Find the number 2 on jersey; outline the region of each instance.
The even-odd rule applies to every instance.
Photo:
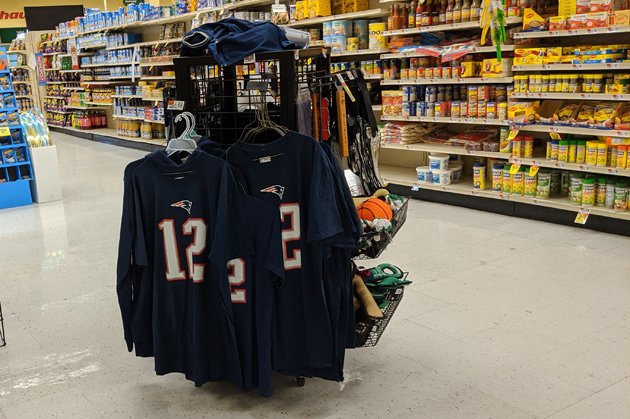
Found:
[[[188,218],[182,225],[182,233],[187,236],[192,235],[192,241],[185,249],[188,274],[181,268],[178,246],[175,228],[175,223],[173,219],[164,219],[158,225],[159,230],[163,232],[163,239],[166,269],[166,279],[169,281],[185,280],[190,277],[194,283],[200,283],[204,281],[205,262],[196,264],[192,261],[194,256],[198,256],[206,249],[206,233],[207,227],[205,221],[199,218]]]
[[[281,221],[284,223],[288,218],[289,227],[282,229],[283,252],[284,266],[285,270],[301,269],[301,251],[299,248],[293,249],[291,255],[288,246],[291,241],[298,241],[298,247],[301,236],[300,227],[300,209],[298,203],[284,203],[279,206],[281,217]]]

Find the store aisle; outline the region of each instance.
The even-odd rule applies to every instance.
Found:
[[[3,262],[0,286],[8,345],[0,350],[0,418],[52,417],[303,417],[308,415],[317,417],[486,418],[627,418],[630,411],[630,263],[630,240],[622,237],[418,201],[412,202],[405,227],[382,259],[408,270],[413,281],[387,331],[376,348],[349,351],[345,386],[319,380],[307,380],[305,388],[294,388],[289,377],[275,376],[275,396],[264,400],[255,393],[243,394],[226,384],[211,384],[198,389],[178,375],[155,377],[150,360],[138,359],[126,352],[115,292],[115,266],[124,166],[145,153],[55,133],[63,179],[64,202],[0,211],[0,240]]]

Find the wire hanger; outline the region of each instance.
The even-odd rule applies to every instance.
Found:
[[[266,102],[266,93],[264,90],[260,90],[260,106],[255,111],[255,119],[245,127],[238,141],[246,142],[250,142],[260,133],[266,130],[271,129],[277,132],[281,136],[288,134],[288,129],[272,121],[269,115]]]
[[[191,134],[195,125],[195,116],[189,112],[184,112],[177,115],[174,120],[176,123],[183,119],[185,121],[186,127],[185,131],[180,136],[170,140],[167,145],[166,154],[170,156],[177,152],[187,152],[191,154],[197,149],[197,143],[191,138]]]

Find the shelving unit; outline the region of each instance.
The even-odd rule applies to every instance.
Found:
[[[551,132],[565,134],[585,135],[596,136],[613,137],[630,138],[630,130],[627,131],[590,128],[574,127],[570,126],[548,125],[516,125],[520,131],[533,132],[540,132],[547,133]]]
[[[401,29],[399,30],[384,31],[382,36],[388,36],[411,35],[425,33],[448,31],[459,31],[476,29],[481,30],[479,21],[470,21],[468,22],[463,22],[448,24],[427,26],[412,28]],[[506,19],[506,25],[516,25],[522,23],[522,18],[518,17],[510,17]]]
[[[587,36],[610,34],[626,33],[630,32],[630,26],[608,26],[610,27],[597,28],[575,29],[547,31],[533,32],[521,32],[514,34],[514,39],[542,39],[560,37]]]
[[[450,123],[458,124],[477,125],[507,126],[509,125],[509,121],[505,120],[478,118],[464,118],[442,117],[395,116],[387,116],[383,115],[380,120],[387,121],[398,121],[419,122]]]
[[[626,70],[630,69],[630,62],[613,62],[611,63],[589,64],[556,64],[534,65],[514,65],[512,68],[513,71],[522,71],[526,72],[539,71],[557,71],[580,70],[588,71],[589,70],[595,71],[600,70]]]
[[[327,22],[337,20],[346,20],[379,17],[387,16],[390,12],[386,9],[382,9],[373,9],[362,11],[314,18],[301,20],[284,25],[283,26],[300,28],[298,27],[304,27],[315,26]]]
[[[383,85],[393,85],[397,86],[414,85],[428,85],[439,84],[443,85],[460,84],[510,84],[514,82],[512,77],[482,78],[476,77],[472,77],[470,78],[461,78],[451,79],[437,78],[423,79],[389,80],[384,80],[380,83]]]

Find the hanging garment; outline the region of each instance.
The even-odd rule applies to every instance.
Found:
[[[314,369],[331,367],[335,350],[331,322],[324,286],[324,261],[327,246],[333,244],[333,239],[344,232],[336,195],[335,181],[326,156],[316,141],[292,131],[284,136],[268,144],[252,144],[236,143],[227,152],[228,162],[237,169],[234,173],[240,183],[254,196],[276,205],[281,213],[285,277],[284,286],[278,290],[275,309],[273,345],[273,359],[274,369],[288,375],[308,375]]]
[[[149,155],[142,161],[133,163],[126,171],[125,196],[119,253],[117,289],[128,349],[134,344],[140,356],[154,356],[156,374],[161,375],[173,372],[183,373],[198,386],[208,381],[220,380],[232,382],[242,388],[243,376],[234,328],[227,268],[229,245],[230,217],[228,211],[230,197],[236,192],[228,167],[224,162],[200,151],[195,151],[181,164],[175,164],[162,150]],[[246,243],[238,243],[245,249]],[[142,274],[137,277],[138,267]]]
[[[227,18],[214,23],[204,24],[188,32],[184,37],[181,47],[181,56],[193,56],[206,54],[206,50],[212,55],[219,65],[224,66],[235,64],[253,53],[284,50],[296,49],[296,44],[288,39],[285,32],[278,26],[270,22],[252,22],[245,20],[233,18]]]

